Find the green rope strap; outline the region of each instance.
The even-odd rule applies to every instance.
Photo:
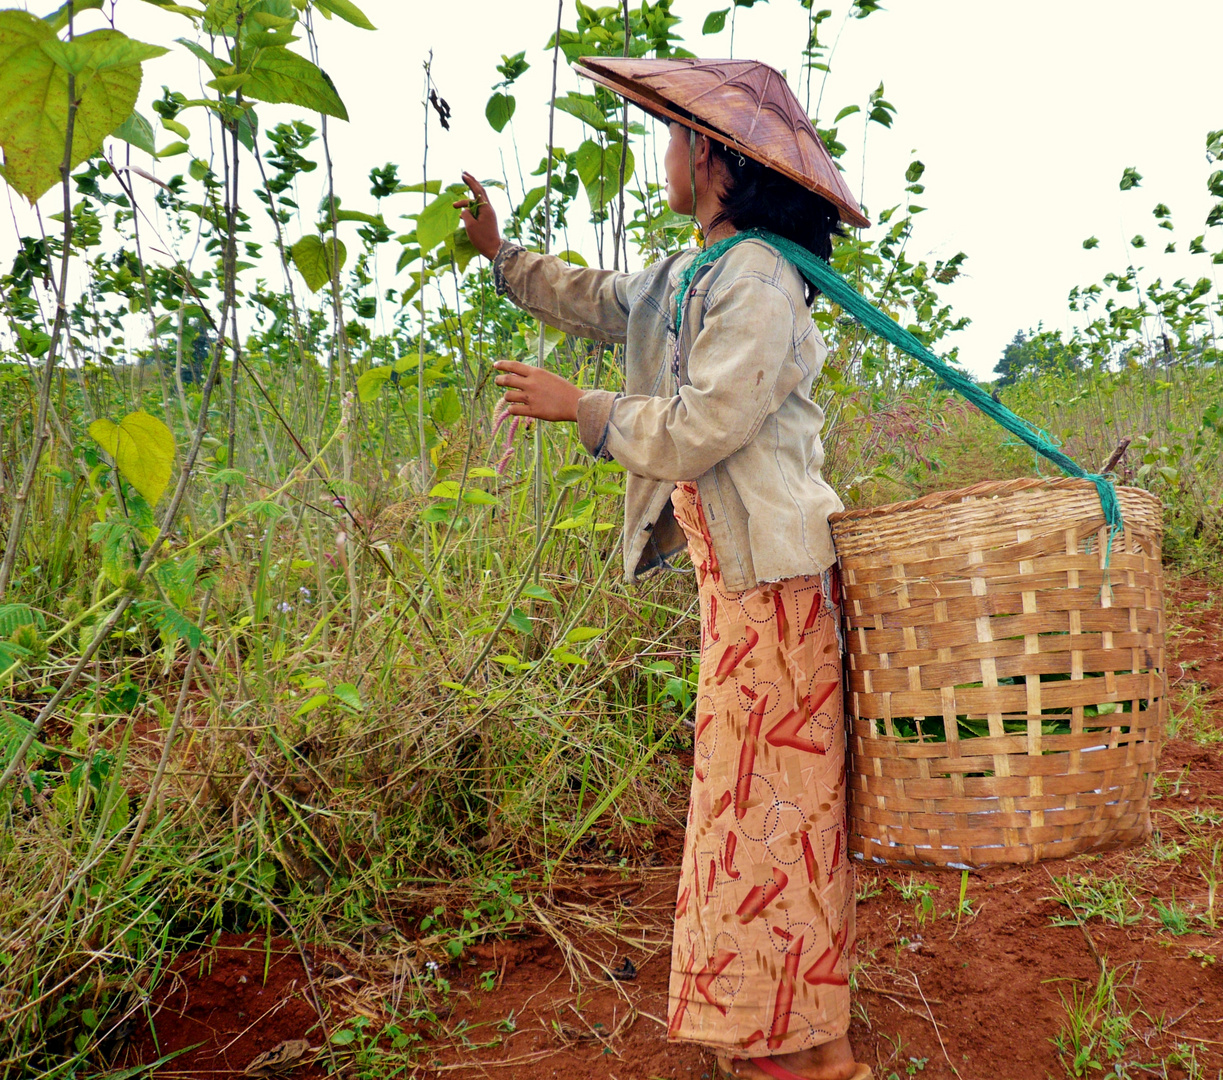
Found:
[[[1113,481],[1105,476],[1087,472],[1029,424],[1004,405],[996,401],[964,374],[937,358],[911,333],[886,314],[875,307],[825,261],[797,243],[763,230],[753,229],[737,233],[701,251],[680,276],[677,295],[676,334],[682,324],[685,297],[697,270],[720,257],[736,244],[747,239],[760,239],[777,250],[794,265],[809,282],[869,330],[882,337],[922,363],[959,394],[1041,455],[1056,464],[1070,477],[1089,480],[1096,486],[1106,522],[1111,528],[1104,562],[1107,568],[1113,538],[1122,529],[1122,513]]]

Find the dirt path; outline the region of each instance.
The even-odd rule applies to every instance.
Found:
[[[962,876],[953,872],[859,871],[857,990],[851,1034],[859,1059],[872,1064],[879,1080],[909,1077],[990,1080],[1071,1076],[1054,1040],[1066,1042],[1069,1006],[1105,989],[1093,1028],[1114,1035],[1131,1078],[1214,1079],[1223,1074],[1223,896],[1214,902],[1217,930],[1206,923],[1211,855],[1223,841],[1223,746],[1211,732],[1223,732],[1223,606],[1206,583],[1188,579],[1174,593],[1170,676],[1182,729],[1162,750],[1152,841],[1139,849],[968,875],[966,893],[972,911],[957,918]],[[669,1046],[664,1039],[670,931],[679,868],[666,865],[645,869],[594,867],[551,891],[528,898],[522,934],[469,946],[460,962],[439,966],[431,1005],[404,1028],[403,1076],[640,1080],[714,1077],[712,1056],[689,1046]],[[340,1016],[367,1016],[371,1034],[394,983],[385,964],[362,970],[354,959],[311,954],[311,980],[291,943],[279,942],[268,957],[263,939],[225,938],[208,966],[197,956],[182,958],[160,997],[167,1010],[191,1017],[162,1027],[161,1053],[205,1041],[173,1064],[178,1075],[239,1075],[255,1055],[281,1040],[303,1037],[322,1042],[303,991],[310,980]],[[391,1076],[390,1058],[376,1058],[359,1020],[349,1022],[355,1041],[338,1048],[351,1075]],[[1081,926],[1057,899],[1057,878],[1069,881],[1084,902],[1122,913],[1121,926],[1090,915]],[[658,837],[665,862],[678,863],[679,832],[675,828]],[[135,1058],[149,1061],[156,1054],[145,1033],[134,1043]],[[294,1076],[324,1076],[328,1062],[321,1056]],[[1105,1052],[1098,1047],[1082,1064],[1082,1075],[1105,1077],[1089,1063]]]

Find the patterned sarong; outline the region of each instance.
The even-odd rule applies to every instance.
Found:
[[[791,1053],[830,1041],[846,1033],[850,1022],[848,978],[854,938],[854,876],[847,855],[845,749],[834,573],[770,583],[739,593],[724,590],[695,484],[678,484],[671,501],[685,531],[699,584],[702,632],[693,779],[677,905],[670,981],[668,1037],[752,1057]]]

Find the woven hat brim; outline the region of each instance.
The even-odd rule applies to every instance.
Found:
[[[842,221],[855,227],[865,228],[870,226],[870,222],[854,202],[817,179],[802,174],[767,150],[708,124],[646,86],[618,77],[614,73],[597,71],[586,62],[596,58],[581,58],[574,65],[578,74],[633,102],[655,117],[679,122],[690,128],[726,144],[821,196],[836,206]]]

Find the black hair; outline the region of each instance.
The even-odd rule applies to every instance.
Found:
[[[833,237],[845,235],[837,207],[827,199],[805,188],[789,178],[730,147],[710,139],[711,154],[724,164],[727,176],[726,188],[720,199],[722,208],[710,226],[724,220],[739,231],[755,228],[767,230],[801,245],[826,261],[830,261]],[[807,282],[808,304],[813,298],[816,290]]]

